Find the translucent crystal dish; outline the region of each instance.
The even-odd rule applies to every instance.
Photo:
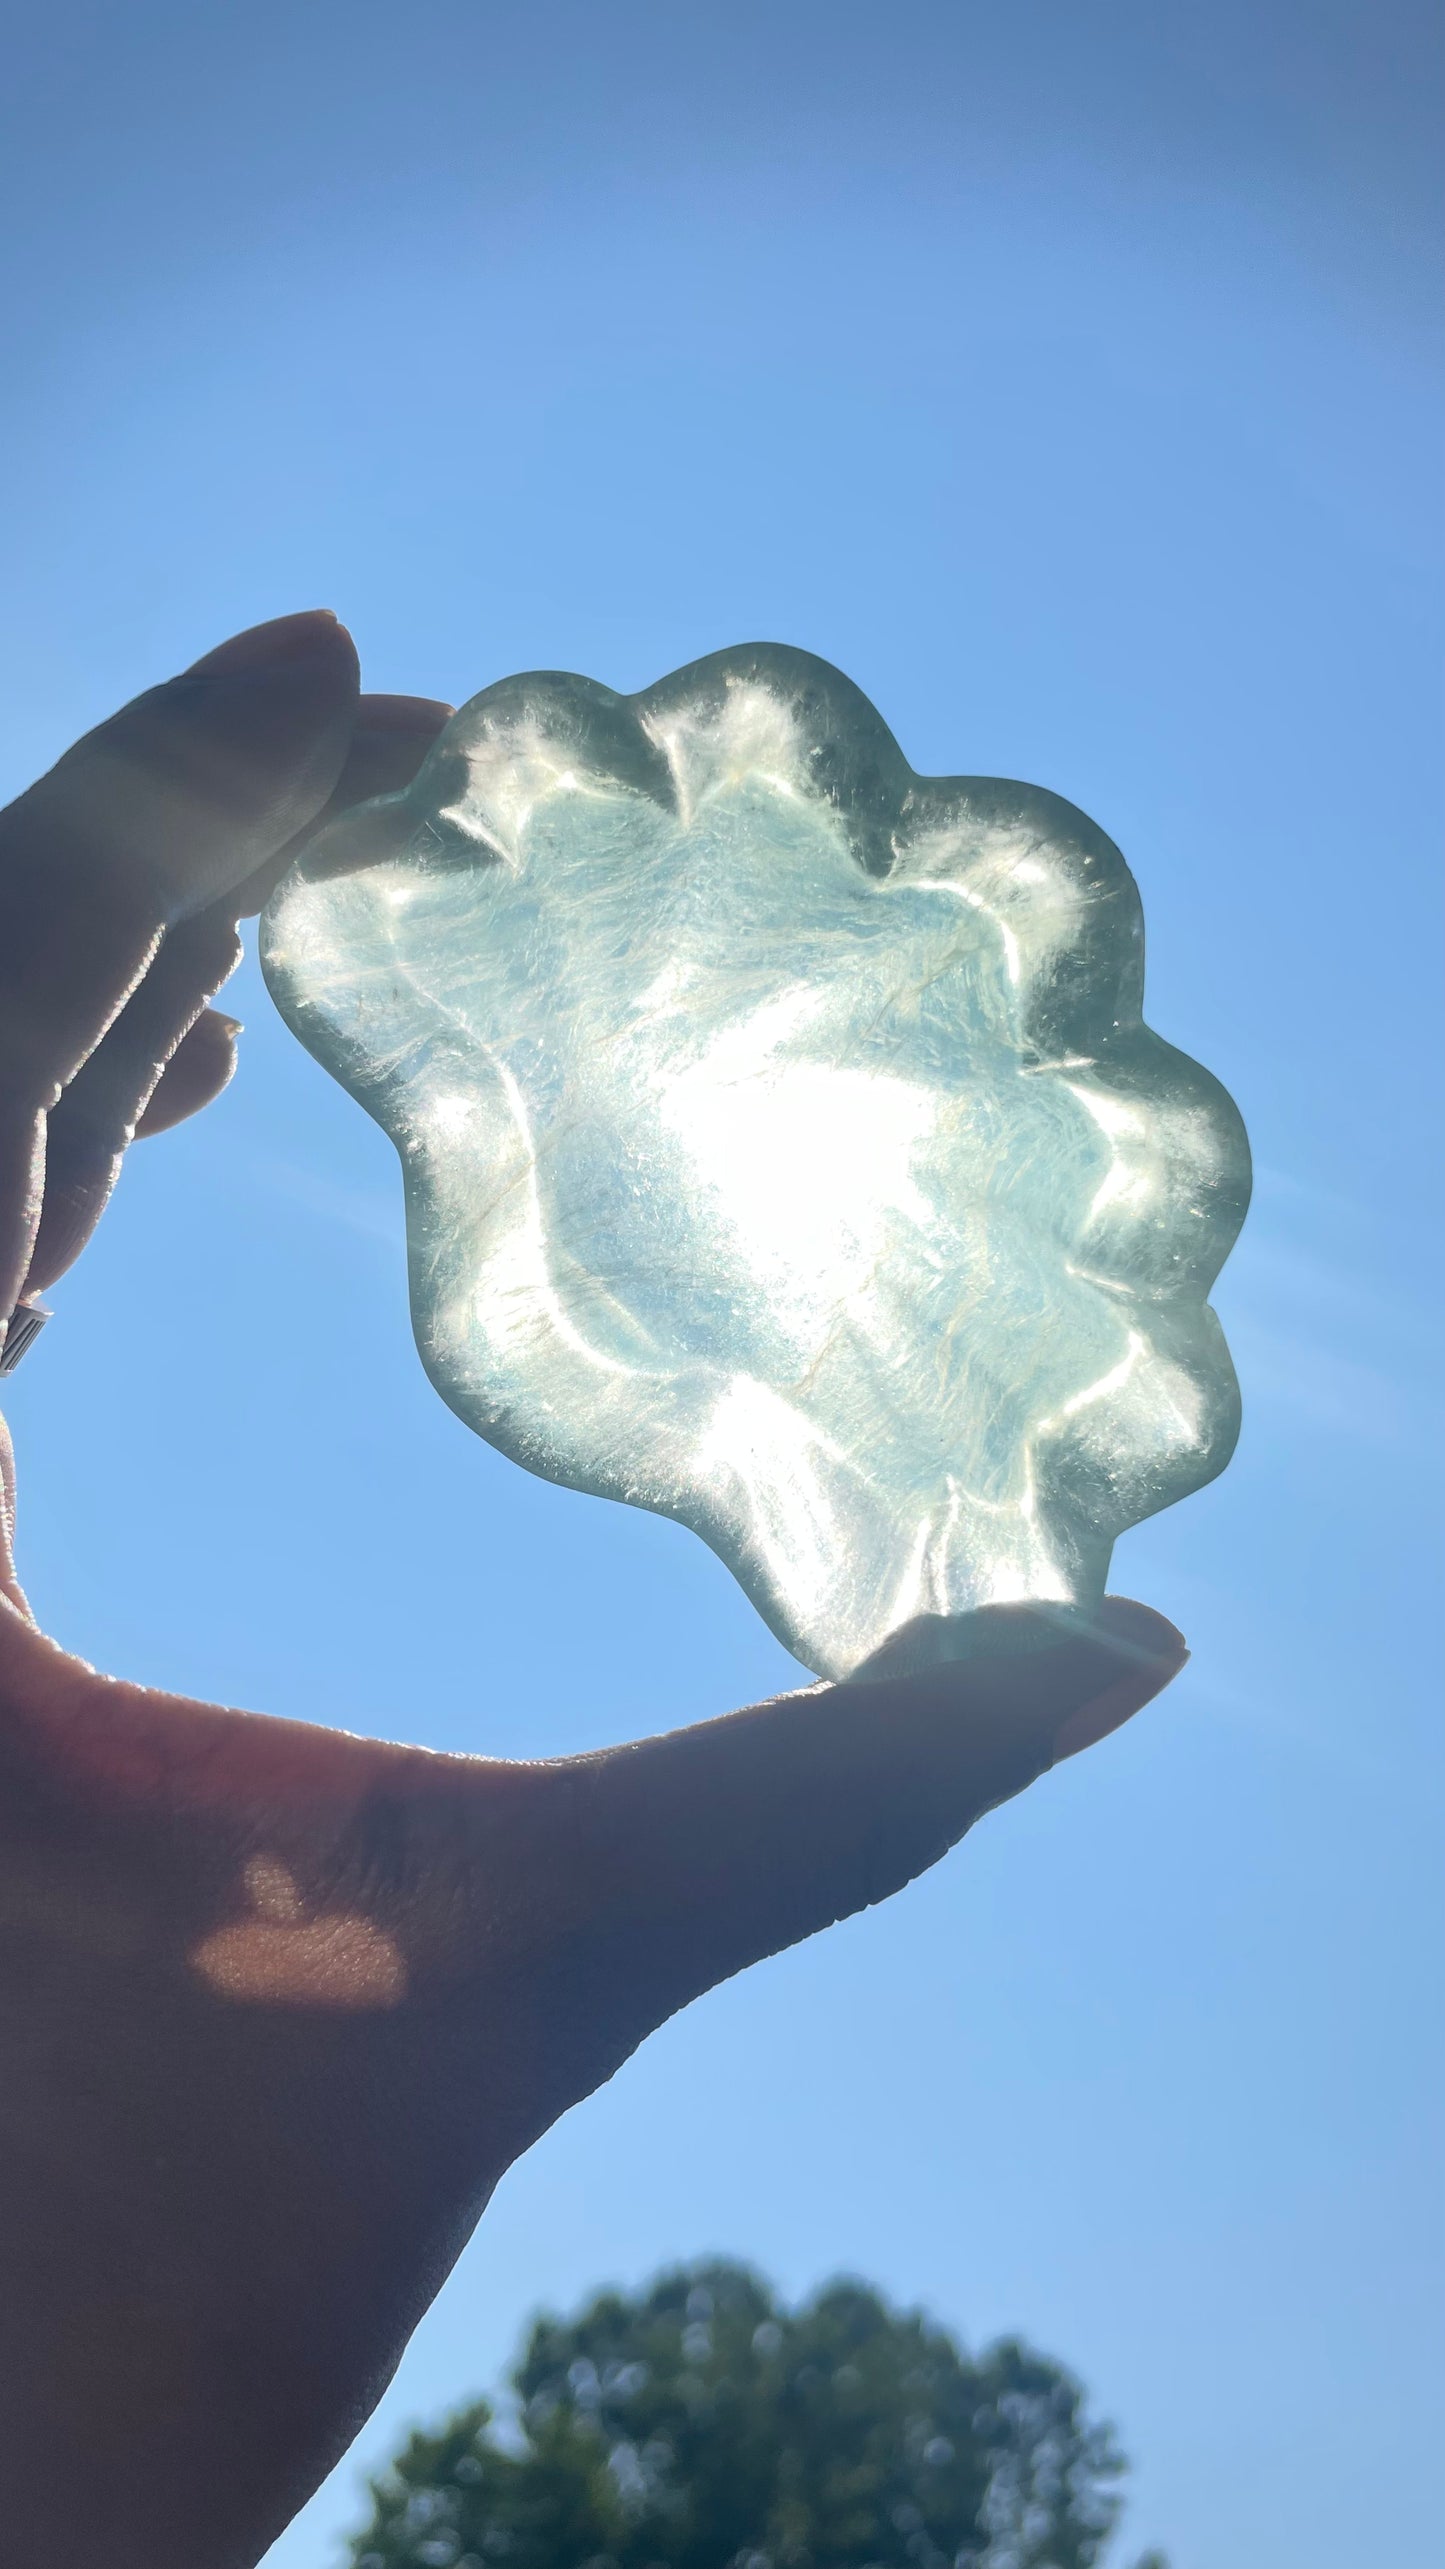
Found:
[[[788,1649],[824,1675],[967,1655],[979,1606],[1030,1599],[1086,1611],[1100,1598],[1115,1537],[1220,1472],[1238,1433],[1237,1384],[1206,1294],[1244,1218],[1250,1169],[1241,1118],[1218,1082],[1142,1024],[1143,928],[1135,882],[1109,838],[1055,794],[1004,780],[915,776],[873,707],[842,674],[804,653],[766,644],[717,653],[628,698],[570,674],[525,674],[489,688],[457,712],[409,791],[343,813],[276,891],[262,925],[264,973],[287,1022],[395,1141],[405,1176],[413,1326],[431,1380],[469,1426],[533,1472],[678,1518],[716,1549]]]

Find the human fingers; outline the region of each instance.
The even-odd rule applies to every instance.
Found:
[[[378,795],[398,792],[411,782],[454,709],[440,700],[381,694],[363,694],[347,763],[327,804],[319,814],[245,883],[236,897],[238,918],[256,914],[303,847],[337,812]]]
[[[351,639],[328,613],[286,618],[234,638],[178,678],[151,690],[82,740],[0,817],[0,1310],[10,1309],[24,1274],[40,1213],[45,1116],[116,1017],[156,954],[161,937],[239,884],[321,810],[341,773],[357,707],[357,661]]]
[[[566,1950],[571,2045],[585,2051],[587,2023],[617,2058],[690,1998],[754,1961],[894,1892],[941,1857],[980,1816],[1134,1714],[1168,1684],[1189,1655],[1175,1628],[1145,1606],[1110,1597],[1085,1631],[1052,1638],[1047,1615],[1026,1607],[988,1610],[1006,1652],[903,1677],[824,1685],[685,1731],[570,1764],[566,1862],[579,1936]]]
[[[70,1081],[49,1118],[44,1203],[25,1289],[41,1292],[74,1260],[99,1219],[131,1137],[166,1130],[219,1095],[234,1070],[237,1021],[203,1008],[232,971],[239,954],[236,920],[259,905],[314,828],[332,809],[405,786],[417,770],[450,709],[427,700],[362,696],[342,773],[324,810],[268,858],[266,865],[213,904],[167,929],[150,965],[96,1048]]]
[[[1014,1609],[993,1619],[1016,1653],[907,1678],[816,1688],[687,1732],[586,1758],[525,1766],[444,1756],[161,1696],[98,1677],[0,1606],[0,1768],[8,1931],[0,2003],[16,2065],[0,2137],[26,2182],[0,2186],[7,2277],[0,2354],[32,2389],[7,2422],[9,2520],[45,2529],[58,2470],[69,2470],[87,2520],[106,2522],[116,2560],[156,2569],[257,2559],[367,2414],[505,2166],[681,2004],[742,1965],[897,1887],[979,1814],[1088,1733],[1121,1720],[1179,1666],[1183,1644],[1160,1617],[1112,1599],[1089,1631],[1046,1640],[1047,1620]],[[125,2391],[97,2438],[97,2386]],[[139,2311],[146,2359],[129,2379]],[[52,2146],[60,2097],[66,2147]]]
[[[6,1421],[0,1416],[0,1598],[5,1598],[21,1612],[29,1614],[16,1580],[14,1556],[15,1514],[15,1479],[13,1447]]]
[[[134,1138],[148,1138],[174,1127],[214,1101],[234,1076],[241,1022],[225,1012],[207,1006],[192,1023],[164,1067],[151,1096],[135,1120]]]
[[[239,956],[236,926],[215,909],[179,922],[164,935],[149,966],[94,1052],[77,1069],[47,1120],[42,1207],[22,1290],[40,1293],[73,1263],[93,1230],[113,1186],[125,1148],[169,1061],[198,1022],[207,996],[226,980]],[[214,1047],[217,1038],[207,1035],[201,1043]]]
[[[0,815],[0,891],[7,919],[0,992],[8,1069],[47,1105],[89,1054],[145,966],[162,930],[198,912],[239,884],[321,810],[341,774],[358,709],[358,667],[352,639],[328,612],[284,618],[235,637],[178,677],[144,693],[66,752],[57,765]]]

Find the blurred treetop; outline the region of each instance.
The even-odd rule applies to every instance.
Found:
[[[373,2520],[353,2543],[353,2569],[1094,2569],[1116,2517],[1123,2460],[1109,2428],[1087,2418],[1082,2388],[1062,2367],[1008,2339],[971,2358],[947,2332],[857,2282],[837,2281],[791,2312],[745,2267],[714,2261],[664,2275],[638,2297],[603,2291],[574,2319],[540,2318],[511,2377],[517,2418],[501,2430],[485,2401],[465,2407],[433,2433],[417,2433],[373,2489]],[[1136,2569],[1166,2569],[1156,2554]]]

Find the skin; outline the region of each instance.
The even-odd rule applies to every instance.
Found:
[[[814,1688],[695,1727],[583,1758],[523,1764],[445,1756],[175,1697],[100,1675],[37,1630],[12,1556],[14,1473],[4,1445],[0,1584],[0,2569],[50,2558],[62,2523],[102,2540],[108,2569],[249,2569],[355,2436],[508,2164],[676,2009],[723,1978],[897,1889],[943,1855],[982,1814],[1124,1721],[1174,1676],[1186,1653],[1175,1630],[1144,1607],[1111,1598],[1089,1635],[923,1676]],[[128,1142],[197,1112],[231,1076],[237,1028],[209,1003],[235,962],[237,930],[328,804],[399,786],[413,773],[448,709],[419,700],[361,696],[351,638],[329,615],[309,613],[240,635],[88,736],[0,818],[0,1313],[63,1272],[95,1227]],[[426,1647],[418,1634],[415,1721],[424,1727]]]

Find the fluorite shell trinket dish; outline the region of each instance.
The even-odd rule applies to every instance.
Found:
[[[432,1382],[470,1427],[535,1473],[678,1518],[715,1548],[786,1647],[825,1676],[968,1655],[977,1608],[1027,1599],[1086,1614],[1099,1600],[1118,1534],[1218,1474],[1238,1433],[1237,1384],[1207,1293],[1237,1233],[1248,1199],[1249,1155],[1239,1114],[1217,1081],[1143,1025],[1143,928],[1135,882],[1110,839],[1052,792],[996,779],[916,776],[870,703],[836,669],[770,644],[722,651],[629,698],[570,674],[524,674],[486,689],[454,716],[410,789],[340,815],[280,885],[263,920],[264,973],[291,1028],[390,1134],[404,1165],[413,1325]]]

